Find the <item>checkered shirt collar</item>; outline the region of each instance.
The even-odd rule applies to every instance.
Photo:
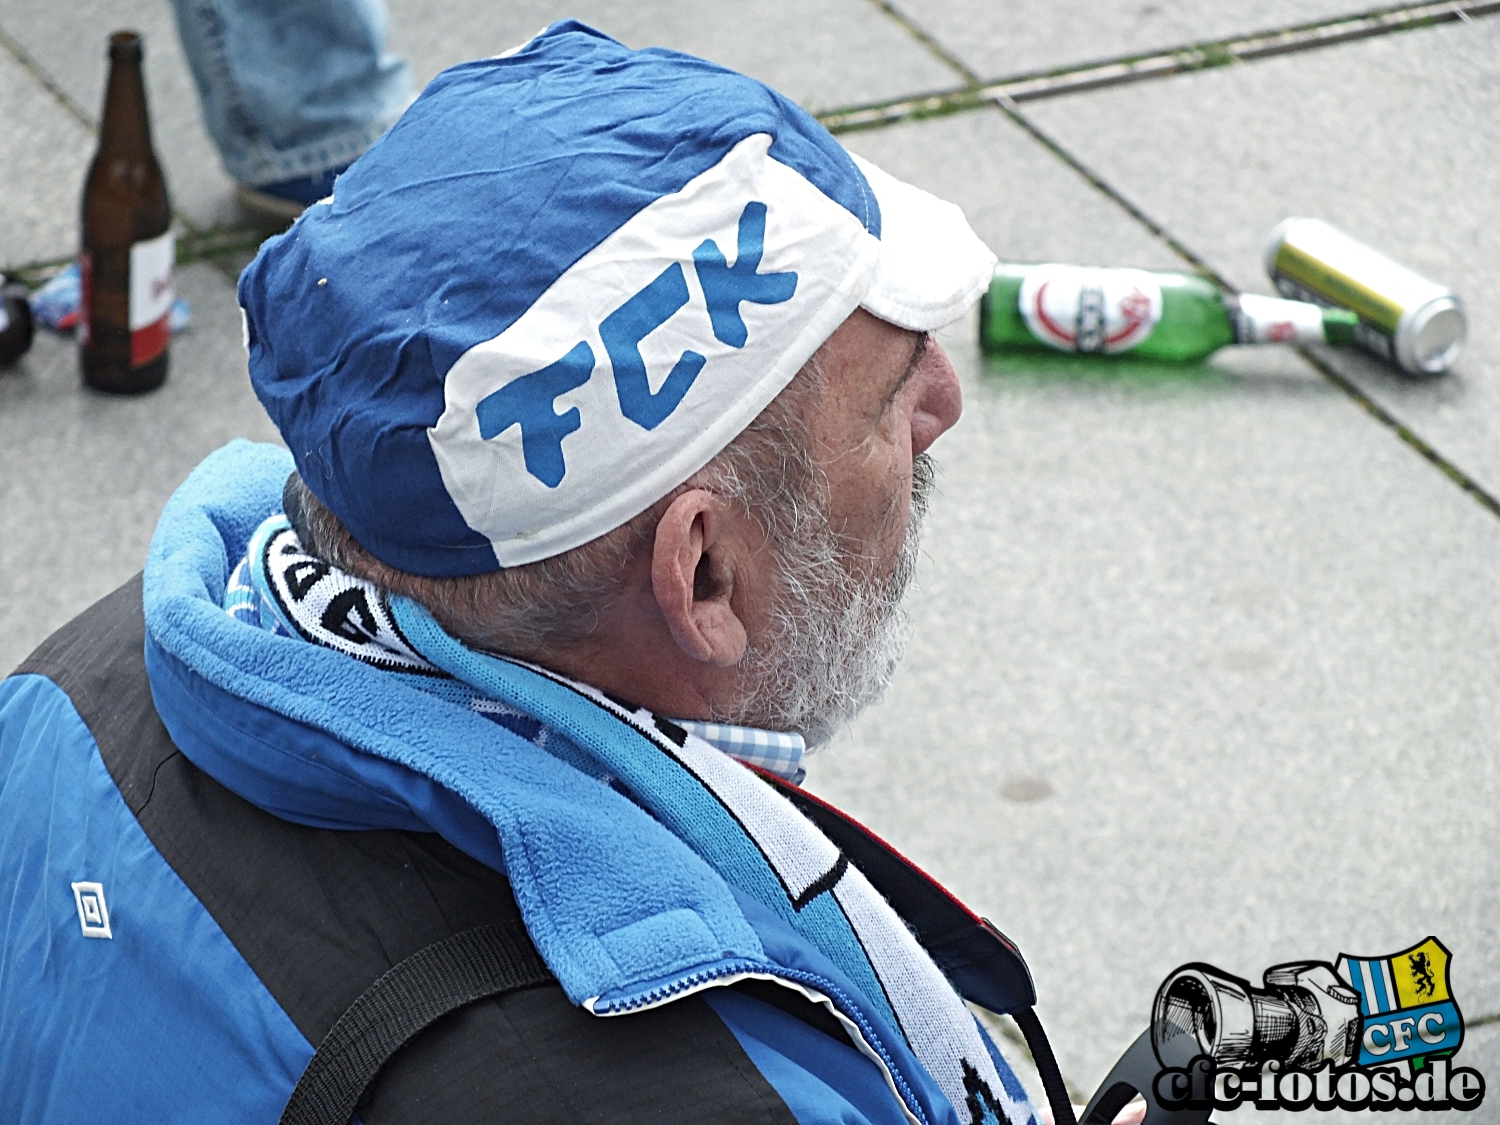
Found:
[[[803,736],[794,732],[778,732],[735,725],[680,719],[672,719],[675,723],[727,755],[747,765],[763,769],[795,784],[800,784],[807,773],[801,762],[807,750]]]

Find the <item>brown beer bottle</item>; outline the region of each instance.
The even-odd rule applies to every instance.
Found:
[[[174,242],[165,180],[152,146],[142,70],[142,44],[137,33],[122,30],[109,37],[110,68],[97,151],[87,175],[82,200],[81,277],[82,298],[78,331],[84,383],[101,391],[137,393],[156,389],[166,378],[173,286]]]

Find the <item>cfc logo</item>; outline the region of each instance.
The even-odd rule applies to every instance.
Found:
[[[1456,1051],[1464,1038],[1461,1016],[1448,988],[1449,952],[1436,938],[1429,938],[1417,946],[1400,953],[1374,958],[1339,957],[1338,972],[1359,994],[1360,1020],[1357,1063],[1364,1067]]]

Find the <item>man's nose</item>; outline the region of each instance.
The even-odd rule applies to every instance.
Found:
[[[947,430],[957,422],[962,412],[962,390],[955,370],[945,350],[933,339],[928,344],[914,378],[922,390],[913,415],[911,427],[913,457],[923,453]]]

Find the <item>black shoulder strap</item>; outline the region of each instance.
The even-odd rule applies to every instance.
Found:
[[[298,1082],[281,1117],[280,1125],[348,1125],[364,1092],[388,1060],[410,1039],[445,1015],[484,998],[545,984],[553,979],[522,926],[511,922],[488,925],[451,935],[416,952],[384,973],[344,1012],[317,1049]]]
[[[1033,1008],[1025,1008],[1010,1014],[1022,1032],[1053,1112],[1054,1125],[1077,1125],[1070,1096],[1046,1034]],[[1114,1121],[1112,1113],[1107,1120]]]

